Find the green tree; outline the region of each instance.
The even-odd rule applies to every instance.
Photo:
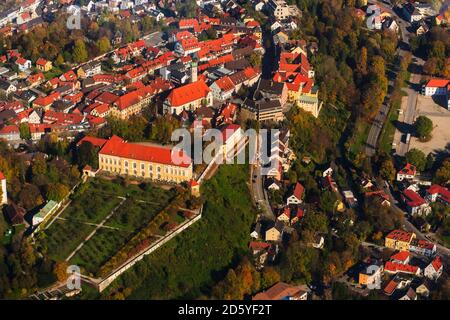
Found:
[[[111,50],[111,45],[109,39],[106,37],[101,37],[97,42],[97,46],[99,50],[100,54],[103,54]]]
[[[68,194],[70,190],[67,186],[61,183],[56,183],[54,184],[49,184],[47,188],[47,191],[46,195],[47,199],[56,201],[58,202],[63,200]]]
[[[443,162],[441,166],[436,172],[435,177],[435,181],[436,183],[445,184],[449,182],[450,180],[450,157]]]
[[[430,139],[433,128],[433,124],[432,120],[425,116],[419,116],[416,120],[415,125],[415,129],[418,136],[420,140],[425,140]]]
[[[417,170],[422,171],[424,170],[427,162],[425,154],[421,151],[415,148],[414,148],[410,150],[405,154],[405,158],[407,162],[415,166],[416,166]]]
[[[21,123],[19,126],[20,138],[26,140],[30,140],[31,138],[31,134],[30,129],[27,123]]]
[[[74,62],[79,63],[85,62],[88,58],[88,52],[84,41],[80,39],[77,39],[74,44],[72,56]]]
[[[393,181],[393,180],[395,177],[396,172],[395,168],[391,159],[386,159],[381,163],[380,170],[380,176],[384,179],[388,181]]]

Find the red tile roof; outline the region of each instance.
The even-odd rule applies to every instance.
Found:
[[[59,99],[60,95],[58,92],[55,92],[45,97],[40,97],[36,98],[33,102],[34,105],[45,107],[50,105],[58,99]]]
[[[190,166],[193,160],[183,151],[155,145],[146,145],[135,143],[129,143],[117,136],[113,135],[104,145],[100,151],[99,154],[107,155],[152,162],[169,165],[185,167],[186,168]],[[173,159],[172,153],[174,157],[179,157],[182,163],[176,164]]]
[[[446,87],[450,81],[450,80],[446,79],[440,79],[436,78],[434,79],[430,79],[426,85],[426,87],[437,87],[441,88],[442,87]]]
[[[435,184],[434,184],[426,191],[430,194],[437,194],[441,196],[441,198],[447,202],[450,202],[450,191],[446,188],[442,186]]]
[[[298,182],[297,181],[293,194],[297,199],[301,200],[304,192],[304,187]]]
[[[412,233],[397,229],[390,232],[386,237],[387,238],[399,241],[406,242],[410,242],[412,238],[413,234]]]
[[[407,261],[410,255],[411,254],[407,251],[401,251],[391,256],[391,260],[404,261],[402,262]]]
[[[172,90],[167,99],[172,107],[179,107],[191,102],[206,98],[210,90],[209,88],[203,80],[199,80],[197,81]]]
[[[42,58],[40,58],[36,61],[36,65],[43,66],[45,66],[49,61],[46,60]]]
[[[407,189],[403,191],[402,195],[403,199],[408,206],[411,207],[417,207],[422,205],[426,203],[426,201],[417,193],[412,190],[408,189]]]
[[[180,29],[187,28],[194,28],[194,27],[199,25],[199,22],[195,19],[180,19],[179,23],[179,27]]]
[[[389,261],[387,262],[386,262],[384,270],[387,272],[396,273],[400,272],[402,273],[415,274],[419,271],[419,267],[410,265],[408,264],[400,264]]]
[[[5,125],[4,127],[0,129],[0,134],[6,134],[19,133],[19,128],[15,125]]]
[[[393,278],[384,289],[384,293],[389,296],[390,295],[394,292],[398,285],[398,284]]]
[[[235,124],[229,124],[227,125],[221,129],[223,141],[225,143],[235,132],[241,128],[239,125]]]
[[[147,86],[128,93],[120,97],[115,103],[115,105],[120,109],[118,110],[123,110],[134,105],[135,105],[145,98],[149,96],[154,94],[154,90],[151,87]]]
[[[440,257],[438,255],[431,263],[431,264],[436,272],[438,272],[442,267],[442,262]]]
[[[215,81],[216,85],[223,91],[228,92],[226,91],[231,91],[235,89],[235,87],[232,81],[231,80],[228,76],[225,76]]]
[[[100,148],[109,140],[100,138],[89,136],[84,136],[77,144],[77,146],[81,146],[81,144],[85,142],[89,142],[95,147],[100,147]]]
[[[258,250],[256,251],[267,249],[270,247],[270,244],[265,242],[253,241],[251,241],[249,245],[249,248],[252,250]]]
[[[404,168],[402,168],[399,172],[400,174],[411,175],[416,175],[416,167],[413,165],[409,163],[407,163]]]

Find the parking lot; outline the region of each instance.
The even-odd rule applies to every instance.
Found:
[[[449,128],[450,124],[450,110],[446,109],[434,101],[431,97],[427,97],[422,95],[418,95],[416,111],[416,118],[421,115],[428,117],[432,120],[434,127],[431,140],[427,142],[421,142],[415,137],[411,137],[409,149],[416,148],[427,154],[431,152],[435,153],[439,153],[444,151],[449,152],[450,142],[450,132]]]

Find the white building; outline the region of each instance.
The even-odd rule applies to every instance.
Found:
[[[434,281],[435,281],[441,276],[443,271],[443,267],[441,259],[438,255],[424,270],[424,276]]]

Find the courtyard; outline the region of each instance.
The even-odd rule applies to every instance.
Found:
[[[430,153],[434,153],[436,154],[444,152],[449,152],[450,144],[450,110],[447,110],[431,98],[418,94],[415,119],[419,116],[425,116],[432,120],[434,127],[431,140],[426,142],[422,142],[416,137],[412,137],[409,145],[409,149],[415,148],[423,151],[426,155]]]

